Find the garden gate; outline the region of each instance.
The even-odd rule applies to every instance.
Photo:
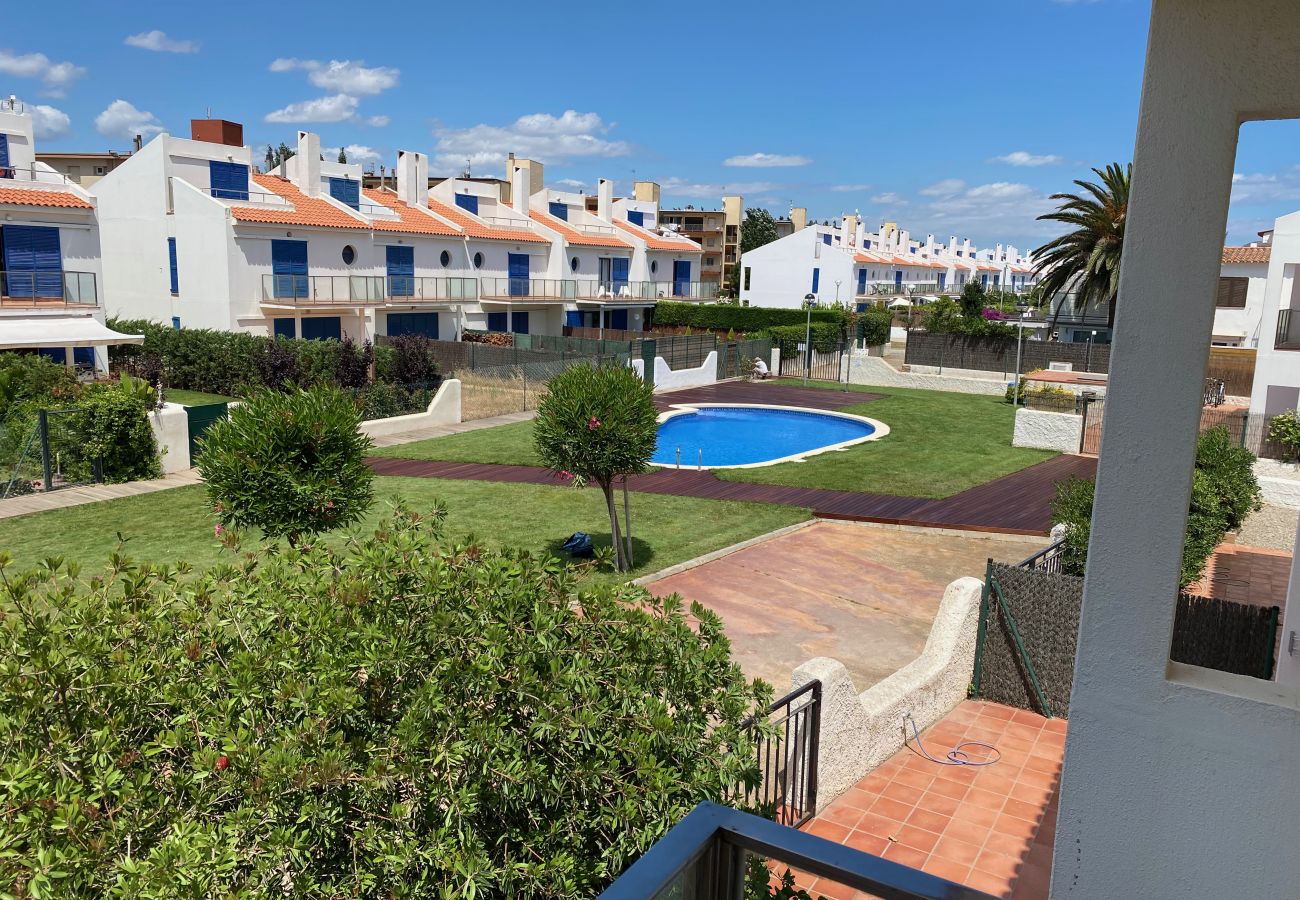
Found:
[[[200,439],[214,423],[228,416],[228,403],[218,403],[186,407],[188,423],[189,450],[192,463],[196,461],[201,449]]]

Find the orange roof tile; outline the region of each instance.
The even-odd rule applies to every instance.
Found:
[[[685,252],[697,252],[702,253],[703,249],[697,243],[686,238],[669,238],[644,228],[622,220],[614,220],[614,225],[631,234],[645,241],[649,249]]]
[[[0,204],[87,209],[94,209],[93,205],[74,193],[59,191],[0,187]]]
[[[362,192],[366,198],[395,212],[399,216],[400,222],[372,218],[372,227],[379,231],[428,234],[459,237],[461,232],[401,200],[389,189],[366,189]]]
[[[279,176],[256,174],[251,176],[256,184],[269,192],[283,197],[293,204],[292,208],[286,207],[256,207],[232,206],[231,213],[236,220],[248,222],[356,229],[368,229],[368,222],[358,214],[354,216],[319,198],[309,197],[290,181]]]
[[[567,243],[583,246],[599,246],[626,249],[633,249],[630,244],[615,235],[592,233],[579,230],[554,217],[536,210],[530,210],[530,217],[535,221],[561,234],[565,239]]]
[[[501,240],[545,243],[549,240],[536,232],[493,227],[468,214],[459,208],[441,202],[431,197],[429,201],[430,209],[440,216],[449,220],[462,229],[470,237]]]
[[[1271,246],[1236,246],[1223,248],[1222,259],[1223,264],[1269,263],[1271,256]]]

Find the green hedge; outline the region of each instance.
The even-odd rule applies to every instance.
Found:
[[[698,329],[752,333],[779,326],[804,325],[808,311],[798,308],[764,308],[727,305],[703,305],[684,302],[660,301],[655,305],[653,323],[657,326],[687,326]],[[841,308],[813,309],[812,318],[813,323],[832,323],[842,330],[847,330],[852,317],[848,311]]]
[[[802,324],[766,328],[761,332],[761,336],[770,338],[780,349],[783,357],[789,356],[798,352],[798,346],[803,343],[808,332],[806,326]],[[811,330],[812,341],[815,349],[819,351],[830,351],[841,347],[842,335],[841,327],[837,323],[813,322]]]

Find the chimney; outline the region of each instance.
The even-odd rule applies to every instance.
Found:
[[[598,194],[597,217],[603,221],[609,222],[611,220],[613,196],[613,182],[603,178],[598,180]]]
[[[425,154],[409,151],[399,151],[396,169],[397,193],[399,199],[411,206],[428,206],[428,160]]]
[[[133,140],[133,146],[134,152],[139,152],[142,148],[143,142],[141,134],[136,134]]]
[[[306,196],[313,197],[321,195],[321,174],[320,141],[318,134],[300,131],[298,135],[294,170],[297,174],[296,185]]]
[[[243,147],[243,130],[241,124],[219,119],[193,119],[191,123],[191,138],[196,141],[239,147]]]
[[[661,193],[660,186],[656,182],[643,181],[636,181],[633,185],[633,196],[636,201],[654,203],[656,210],[656,217],[659,209]]]
[[[525,217],[529,216],[530,204],[530,197],[528,181],[529,173],[523,166],[515,166],[511,174],[513,208],[521,215]]]
[[[857,215],[844,215],[842,224],[840,244],[844,247],[851,247],[856,246],[857,229],[858,219]]]
[[[807,220],[808,218],[807,209],[803,207],[795,207],[790,210],[790,217],[795,231],[800,231],[807,227]]]

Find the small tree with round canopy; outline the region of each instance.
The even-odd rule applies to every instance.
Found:
[[[549,395],[540,403],[534,429],[534,442],[539,455],[550,469],[595,483],[602,489],[608,513],[617,570],[626,571],[632,566],[622,539],[613,490],[617,477],[644,472],[655,449],[657,434],[657,411],[653,401],[653,389],[630,368],[623,366],[592,367],[580,365],[567,369],[548,383]]]

